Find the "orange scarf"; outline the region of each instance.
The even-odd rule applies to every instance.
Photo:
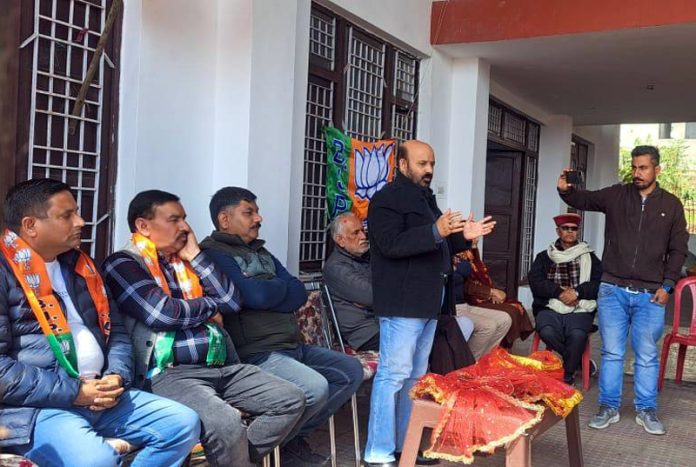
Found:
[[[0,248],[24,292],[26,298],[58,362],[71,377],[79,378],[75,345],[68,322],[58,300],[54,294],[44,259],[13,231],[6,229],[3,234],[3,239]],[[109,302],[103,282],[92,260],[81,250],[74,271],[84,279],[98,315],[99,326],[106,342],[108,342],[110,331]]]

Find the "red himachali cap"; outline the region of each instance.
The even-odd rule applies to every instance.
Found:
[[[569,224],[578,226],[581,220],[581,216],[577,214],[573,213],[568,213],[555,216],[553,219],[555,223],[558,227]]]

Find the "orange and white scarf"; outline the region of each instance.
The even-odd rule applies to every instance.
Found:
[[[44,259],[13,231],[5,229],[0,247],[4,256],[23,290],[26,298],[58,362],[71,377],[79,378],[76,350],[72,334],[67,319],[53,290]],[[99,325],[104,338],[108,342],[110,330],[109,302],[103,282],[92,260],[81,250],[74,271],[84,279],[97,312]]]

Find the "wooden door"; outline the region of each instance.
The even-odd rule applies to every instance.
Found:
[[[520,196],[521,190],[523,153],[514,151],[499,151],[489,150],[487,155],[485,197],[485,215],[492,215],[497,222],[495,229],[485,240],[484,255],[484,261],[488,267],[492,279],[496,286],[505,290],[509,297],[517,297],[519,260],[520,218]]]

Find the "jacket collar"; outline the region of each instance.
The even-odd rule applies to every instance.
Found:
[[[265,243],[265,241],[261,239],[256,239],[248,244],[242,240],[241,236],[234,234],[228,234],[228,233],[215,230],[211,233],[210,238],[215,241],[231,246],[242,246],[247,247],[255,251],[257,251],[263,247]]]
[[[364,254],[361,256],[357,256],[353,255],[346,250],[341,247],[337,245],[335,245],[335,249],[339,252],[338,253],[354,261],[364,263],[369,263],[369,250]]]

